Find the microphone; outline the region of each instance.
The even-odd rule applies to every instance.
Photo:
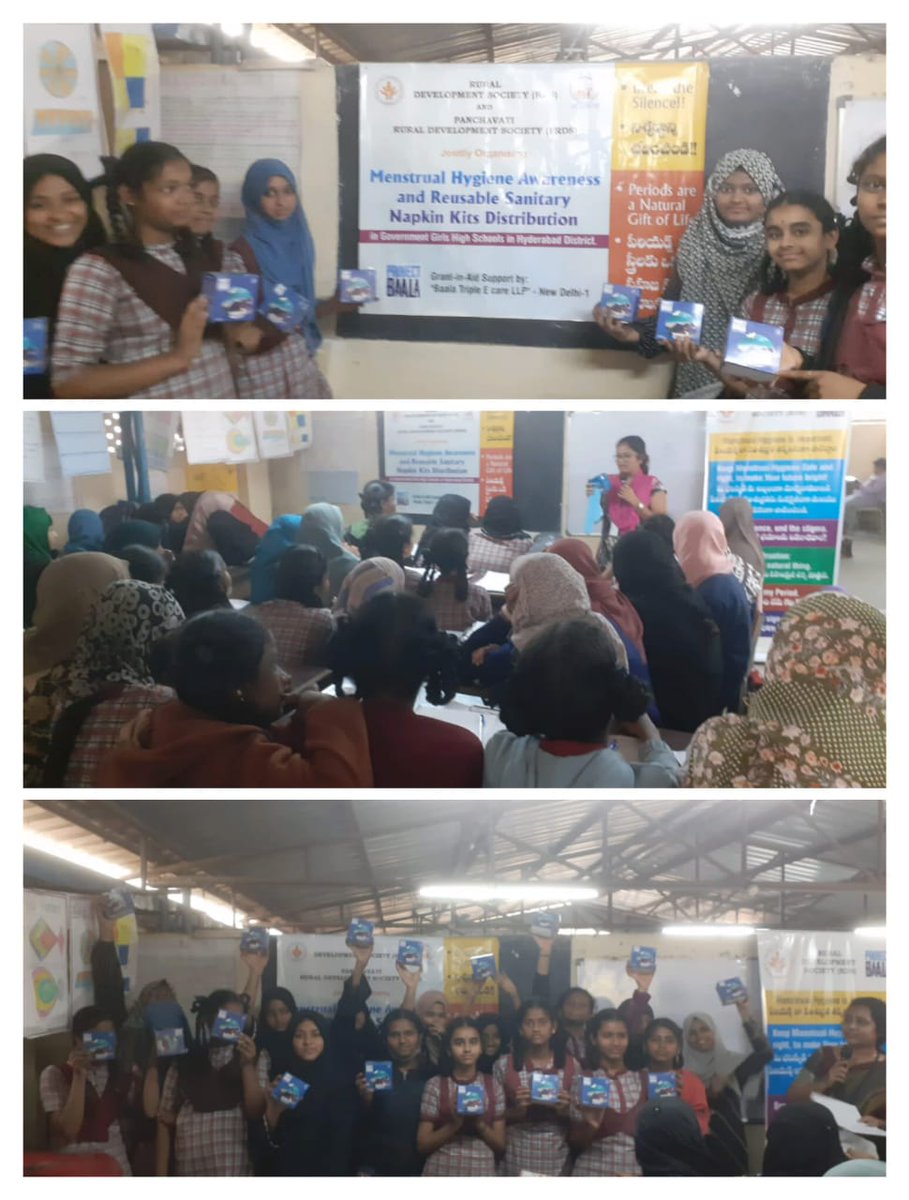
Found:
[[[853,1047],[847,1044],[842,1050],[840,1056],[840,1061],[848,1061],[851,1059],[853,1051]]]

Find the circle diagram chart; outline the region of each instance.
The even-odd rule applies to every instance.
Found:
[[[39,76],[44,87],[54,97],[65,98],[71,95],[75,89],[78,79],[78,68],[74,52],[63,42],[53,40],[47,42],[41,47],[39,59]]]

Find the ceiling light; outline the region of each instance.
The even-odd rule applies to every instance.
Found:
[[[607,936],[611,932],[607,930],[588,928],[559,928],[559,935],[574,936]]]
[[[241,37],[244,31],[244,27],[243,23],[237,22],[221,22],[220,28],[223,35],[229,38],[234,38]]]
[[[690,925],[672,925],[664,927],[661,932],[665,936],[689,937],[696,938],[700,937],[747,936],[754,935],[756,931],[755,927],[750,925],[728,924],[694,924]]]
[[[876,937],[874,936],[886,937],[886,925],[875,925],[873,926],[862,926],[854,929],[854,934],[860,936],[867,936]]]
[[[26,830],[23,839],[25,845],[60,859],[96,872],[113,879],[122,880],[131,875],[131,869],[77,849],[72,846],[59,842],[33,831]]]
[[[599,893],[596,889],[590,888],[540,884],[449,883],[420,887],[419,894],[422,898],[452,901],[493,901],[497,900],[520,901],[564,901],[597,899]]]

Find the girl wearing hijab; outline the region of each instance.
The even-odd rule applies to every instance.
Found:
[[[362,551],[362,543],[367,531],[377,517],[393,515],[396,511],[396,497],[394,485],[382,480],[375,480],[367,482],[359,496],[361,507],[364,515],[362,519],[354,522],[345,532],[344,539],[348,544]]]
[[[747,598],[758,614],[762,611],[762,601],[763,583],[766,572],[766,560],[754,523],[753,507],[746,497],[729,497],[721,506],[718,514],[725,533],[730,559],[733,565],[733,572],[745,589]]]
[[[197,492],[187,492],[177,496],[167,519],[168,522],[163,539],[167,547],[174,555],[178,555],[182,551],[191,516],[196,503],[203,493]]]
[[[93,208],[91,190],[78,167],[68,159],[52,154],[38,154],[24,158],[24,318],[45,318],[48,322],[47,353],[49,361],[53,345],[57,312],[67,270],[74,261],[87,250],[102,245],[106,239],[103,224]],[[53,397],[48,369],[40,374],[24,376],[24,398],[29,399],[48,399]]]
[[[749,1009],[747,997],[736,1005],[752,1050],[748,1056],[730,1051],[726,1048],[712,1018],[704,1012],[695,1012],[686,1017],[683,1026],[685,1041],[685,1060],[688,1067],[704,1084],[711,1110],[710,1127],[712,1136],[722,1147],[738,1174],[748,1174],[748,1153],[742,1109],[744,1087],[750,1079],[758,1077],[774,1056],[768,1041]]]
[[[330,610],[325,605],[324,597],[327,586],[326,563],[321,553],[314,546],[292,545],[278,559],[274,598],[260,604],[252,603],[245,610],[245,614],[261,622],[274,636],[279,665],[293,676],[309,667],[325,665],[327,645],[335,626]]]
[[[115,234],[111,244],[87,250],[69,269],[61,295],[52,360],[53,393],[62,399],[179,398],[223,399],[236,397],[235,385],[221,330],[208,324],[208,304],[201,292],[204,271],[244,272],[240,257],[225,251],[222,258],[202,251],[187,227],[192,204],[191,165],[177,148],[155,140],[131,145],[119,159],[109,160],[107,204]]]
[[[827,1108],[813,1101],[798,1104],[788,1104],[773,1117],[768,1128],[761,1172],[762,1177],[817,1177],[825,1175],[831,1168],[847,1161],[841,1146],[838,1127],[834,1118]]]
[[[674,536],[674,549],[688,583],[707,606],[720,632],[723,666],[722,703],[725,710],[735,713],[741,708],[743,686],[750,664],[754,613],[750,606],[743,586],[735,576],[722,523],[715,513],[704,511],[694,511],[685,514],[676,525]]]
[[[289,787],[372,786],[366,729],[360,707],[354,700],[335,700],[318,693],[288,693],[289,677],[278,668],[274,641],[260,623],[241,613],[226,610],[201,613],[186,623],[171,643],[163,677],[176,690],[177,698],[134,720],[100,770],[99,786],[220,787]],[[295,714],[285,726],[273,728],[288,708]]]
[[[326,560],[329,582],[327,599],[330,604],[335,603],[346,575],[358,565],[359,559],[345,548],[343,540],[343,515],[337,506],[323,502],[310,505],[303,514],[297,537],[298,542],[313,546],[320,551]]]
[[[708,179],[701,211],[688,226],[680,242],[676,262],[662,299],[704,303],[701,343],[711,350],[724,354],[730,317],[738,316],[744,297],[757,288],[765,247],[763,219],[767,205],[785,189],[770,159],[758,150],[740,149],[722,155]],[[655,319],[633,325],[623,325],[598,305],[594,310],[595,319],[613,343],[635,348],[643,357],[653,358],[664,349],[655,339]],[[677,364],[672,396],[718,394],[722,387],[710,370],[701,363],[685,362]]]
[[[336,616],[351,616],[376,596],[387,591],[398,593],[403,592],[405,585],[404,569],[390,559],[383,557],[375,557],[359,563],[344,579],[333,611]]]
[[[488,503],[479,528],[469,530],[468,570],[471,576],[477,577],[487,572],[508,573],[515,558],[531,551],[533,540],[522,527],[521,513],[512,497],[501,495],[492,498]]]
[[[886,618],[880,611],[854,597],[824,590],[799,600],[783,617],[773,637],[764,672],[764,685],[750,697],[746,716],[715,717],[699,728],[689,747],[688,787],[884,787],[886,783]]]
[[[50,769],[60,787],[65,773],[73,783],[89,785],[107,749],[116,742],[120,726],[150,705],[170,697],[158,695],[151,667],[152,647],[184,621],[183,612],[171,593],[162,587],[124,578],[108,585],[95,604],[71,655],[41,679],[25,706],[26,775],[30,787],[42,783],[46,769]],[[100,713],[95,711],[102,701],[115,702]]]
[[[183,544],[183,550],[216,550],[228,566],[243,566],[255,555],[260,541],[268,531],[268,527],[234,496],[224,492],[204,492],[198,498],[193,507]]]
[[[640,1113],[635,1136],[635,1152],[643,1177],[709,1177],[729,1174],[712,1155],[697,1117],[689,1105],[680,1099],[667,1098],[647,1103]]]
[[[197,997],[192,1011],[197,1014],[196,1035],[192,1050],[169,1067],[162,1089],[158,1113],[157,1175],[168,1176],[172,1137],[176,1176],[249,1176],[253,1174],[247,1143],[247,1121],[261,1122],[265,1109],[265,1091],[268,1086],[270,1065],[267,1054],[257,1055],[255,1041],[244,1031],[235,1042],[213,1037],[213,1028],[219,1010],[245,1016],[247,1007],[241,997],[228,989],[218,989],[206,997]]]
[[[37,601],[37,587],[40,577],[45,569],[51,562],[54,556],[51,542],[53,521],[50,515],[45,509],[25,504],[24,509],[24,600],[23,627],[27,629],[32,624],[34,611]]]
[[[241,190],[246,217],[240,237],[231,248],[241,256],[244,270],[260,277],[260,303],[270,299],[270,292],[277,284],[289,289],[298,310],[295,325],[289,329],[274,324],[270,319],[259,314],[250,329],[251,337],[240,342],[241,358],[238,367],[238,394],[245,399],[305,398],[332,399],[331,390],[314,359],[323,339],[316,320],[317,306],[314,278],[316,248],[301,204],[297,182],[292,171],[278,159],[260,159],[249,167]]]
[[[292,1028],[298,1009],[292,993],[284,987],[274,987],[264,991],[262,996],[259,1021],[255,1040],[260,1056],[264,1051],[268,1056],[270,1075],[279,1075],[288,1071],[293,1052],[292,1041]]]
[[[616,545],[613,565],[615,577],[623,593],[631,601],[643,621],[645,650],[655,698],[665,728],[693,731],[709,717],[722,711],[723,664],[719,631],[707,605],[688,584],[670,549],[662,539],[640,530],[624,536]]]
[[[161,551],[161,529],[159,525],[144,520],[130,519],[119,524],[106,534],[103,544],[103,553],[117,557],[122,550],[131,545],[144,546],[154,551]]]
[[[279,560],[286,550],[297,544],[302,516],[295,514],[284,514],[274,520],[257,547],[250,569],[251,592],[250,597],[250,604],[260,604],[274,599]]]
[[[356,1089],[333,1057],[327,1020],[314,1010],[301,1010],[291,1025],[291,1054],[286,1070],[309,1086],[305,1095],[293,1109],[287,1109],[271,1095],[279,1074],[273,1071],[266,1093],[265,1119],[262,1129],[275,1175],[286,1177],[333,1177],[353,1175],[354,1128],[358,1107]]]
[[[469,533],[472,523],[469,500],[457,494],[443,494],[436,503],[431,514],[428,518],[415,555],[415,561],[418,566],[425,566],[423,551],[437,530],[445,528],[461,529],[465,534]]]
[[[24,669],[27,685],[68,657],[72,653],[87,618],[98,598],[110,583],[128,578],[128,567],[124,561],[108,555],[88,551],[63,557],[50,563],[39,579],[32,626],[24,633]]]
[[[393,587],[389,577],[370,569],[389,560],[372,559],[361,564],[346,580],[340,599],[352,617],[340,627],[328,650],[338,696],[346,677],[354,681],[368,732],[373,773],[377,787],[481,787],[483,772],[483,745],[473,733],[456,725],[414,712],[414,705],[423,686],[429,705],[446,705],[457,692],[457,651],[453,639],[440,631],[422,599]],[[403,582],[402,569],[393,565]]]
[[[104,531],[100,516],[91,509],[78,509],[73,512],[68,521],[68,540],[63,549],[64,556],[76,553],[103,551]]]
[[[649,696],[642,684],[616,665],[615,645],[605,629],[582,620],[550,623],[519,656],[506,686],[500,714],[506,729],[493,735],[485,747],[484,787],[677,787],[682,773],[671,750],[662,740],[646,713]],[[608,744],[607,731],[613,718],[636,727],[641,744],[639,763],[627,763],[617,749]]]

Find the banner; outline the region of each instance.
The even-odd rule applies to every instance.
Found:
[[[285,934],[277,940],[277,984],[289,989],[299,1004],[330,1017],[334,1014],[344,981],[351,975],[355,962],[351,948],[346,945],[345,935]],[[368,1004],[370,1015],[378,1024],[389,1010],[400,1005],[404,992],[404,985],[395,967],[399,938],[376,935],[373,953],[367,968],[367,975],[372,991]],[[424,947],[424,967],[417,995],[430,991],[445,991],[443,938],[438,937],[420,938]]]
[[[53,153],[66,157],[77,164],[87,179],[94,178],[101,169],[101,155],[107,152],[98,91],[93,33],[91,24],[27,24],[23,26],[24,42],[24,141],[26,154]]]
[[[608,277],[609,185],[615,70],[613,64],[369,64],[360,66],[359,267],[377,269],[379,301],[363,306],[362,315],[433,315],[587,321]]]
[[[498,1012],[498,987],[495,979],[489,978],[483,981],[483,986],[475,993],[471,985],[472,976],[471,957],[482,954],[494,954],[497,968],[500,962],[498,938],[447,938],[444,943],[445,955],[445,992],[450,1015],[461,1015],[467,1012],[471,1015]]]
[[[115,132],[115,154],[119,156],[135,142],[159,140],[161,136],[159,63],[154,33],[151,24],[101,25],[101,28],[107,53],[113,92]]]
[[[640,315],[652,315],[666,284],[681,238],[692,217],[699,211],[703,199],[707,103],[709,69],[706,63],[621,63],[616,66],[616,89],[612,151],[610,249],[609,281],[642,289]]]
[[[385,413],[383,419],[383,477],[395,485],[399,511],[427,516],[443,493],[456,493],[469,499],[472,514],[481,514],[493,495],[512,495],[514,479],[514,412],[440,412],[401,411]]]
[[[772,635],[784,612],[804,596],[837,582],[849,421],[846,412],[813,413],[809,412],[710,412],[707,419],[707,474],[705,507],[716,513],[728,497],[745,496],[753,505],[756,530],[763,545],[767,569],[764,587],[764,636]]]
[[[767,1034],[774,1051],[774,1060],[767,1069],[767,1121],[784,1105],[787,1090],[813,1052],[824,1045],[843,1045],[841,1018],[852,999],[861,996],[886,1000],[886,940],[882,937],[871,937],[842,933],[806,932],[758,932],[758,957]]]

